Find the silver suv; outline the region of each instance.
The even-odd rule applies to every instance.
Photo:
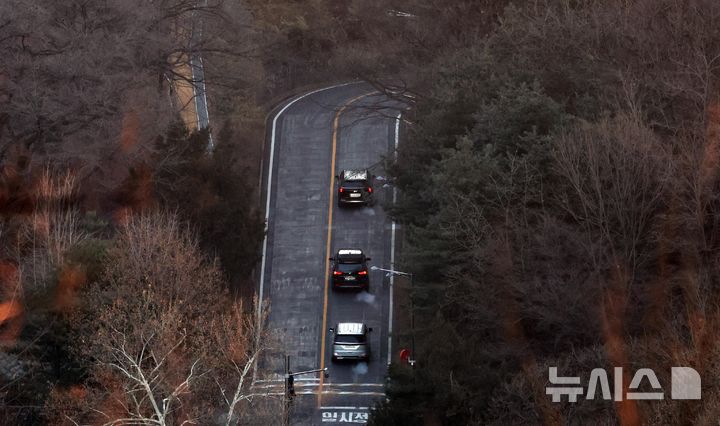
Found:
[[[334,335],[332,347],[332,361],[347,359],[368,361],[370,357],[370,348],[368,340],[368,333],[372,331],[372,328],[368,328],[364,323],[338,323],[335,329],[331,328],[330,330]]]

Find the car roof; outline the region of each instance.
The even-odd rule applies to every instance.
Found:
[[[367,170],[356,170],[352,169],[354,170],[344,170],[343,173],[343,178],[346,180],[352,181],[359,180],[368,180],[368,176],[369,174]]]
[[[337,260],[341,263],[360,263],[363,261],[364,257],[362,250],[356,249],[339,249],[337,255]]]
[[[343,335],[361,335],[365,333],[365,325],[362,323],[339,323],[337,326],[336,334]]]
[[[362,250],[358,249],[339,249],[337,254],[340,255],[361,255],[363,254]]]

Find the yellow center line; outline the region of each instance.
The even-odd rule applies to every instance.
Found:
[[[324,370],[325,366],[326,337],[327,333],[327,321],[329,286],[329,276],[331,251],[332,229],[334,197],[335,177],[335,170],[337,143],[337,138],[340,116],[351,104],[365,97],[378,93],[380,92],[374,91],[356,97],[348,101],[336,112],[333,123],[331,161],[329,193],[328,222],[328,228],[326,244],[326,253],[325,257],[326,263],[324,285],[324,294],[323,313],[321,333],[321,353],[320,368]],[[324,374],[320,374],[319,389],[317,401],[317,406],[320,407],[321,403],[324,380]]]

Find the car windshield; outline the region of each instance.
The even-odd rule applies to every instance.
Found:
[[[368,185],[367,181],[361,180],[357,180],[347,181],[348,180],[344,181],[342,186],[346,188],[364,188],[368,186]]]
[[[362,264],[358,263],[339,263],[337,266],[337,270],[338,270],[345,273],[353,273],[363,269],[363,268]]]
[[[335,343],[340,344],[364,344],[365,342],[365,336],[361,335],[338,335],[336,338]]]

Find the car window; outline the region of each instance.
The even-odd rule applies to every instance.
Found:
[[[337,266],[337,270],[338,270],[345,273],[351,273],[356,272],[362,269],[364,269],[363,268],[362,264],[358,263],[339,263]]]
[[[361,180],[355,180],[351,181],[344,181],[342,185],[343,187],[352,188],[364,188],[368,186],[368,185],[367,181]]]
[[[343,344],[362,344],[366,342],[365,336],[361,335],[337,335],[334,343]]]
[[[353,255],[339,255],[338,254],[337,259],[339,263],[362,263],[363,259],[362,255],[351,254]]]

